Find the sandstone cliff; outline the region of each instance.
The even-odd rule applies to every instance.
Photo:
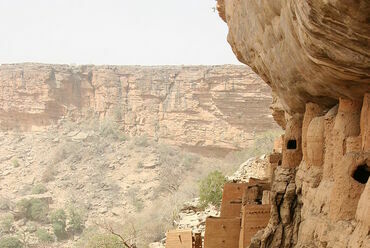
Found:
[[[75,119],[84,118],[90,114],[106,117],[118,122],[124,132],[133,135],[147,135],[162,141],[205,153],[221,154],[248,145],[254,133],[275,127],[269,109],[272,100],[269,87],[246,66],[156,66],[152,67],[134,66],[79,66],[32,64],[0,65],[0,123],[3,128],[33,129],[54,123],[58,119],[68,116]]]
[[[369,184],[368,180],[370,172],[369,130],[370,54],[370,26],[369,21],[370,5],[368,1],[357,1],[281,0],[275,1],[261,0],[218,0],[218,8],[221,18],[228,23],[229,31],[228,40],[239,60],[248,65],[262,77],[271,87],[275,96],[273,107],[275,120],[286,130],[283,137],[282,160],[274,172],[271,193],[271,216],[268,226],[254,237],[250,247],[369,247],[370,241]]]
[[[333,105],[339,97],[354,99],[361,98],[365,92],[370,91],[369,79],[370,73],[370,41],[370,24],[368,20],[370,11],[370,6],[367,0],[355,1],[332,1],[310,0],[295,1],[291,0],[263,1],[251,0],[244,1],[238,0],[219,0],[219,9],[221,17],[227,22],[229,29],[228,40],[235,54],[240,61],[247,64],[269,84],[279,97],[286,110],[290,112],[304,112],[306,102],[313,102],[323,105]]]

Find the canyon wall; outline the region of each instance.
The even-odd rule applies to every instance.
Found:
[[[222,155],[229,151],[246,147],[253,138],[254,133],[277,127],[273,122],[269,107],[272,101],[270,89],[252,70],[245,66],[155,66],[151,67],[137,66],[80,66],[33,64],[11,64],[0,66],[0,126],[4,129],[34,130],[44,126],[52,124],[65,117],[80,120],[92,115],[107,118],[118,123],[122,130],[131,135],[145,135],[198,152]]]
[[[370,25],[369,21],[370,5],[369,1],[275,0],[218,0],[219,14],[229,27],[228,40],[235,54],[240,61],[248,65],[270,85],[274,94],[273,115],[278,124],[284,128],[282,152],[282,163],[274,170],[271,194],[272,209],[269,224],[253,238],[250,247],[370,247],[369,177],[370,171],[369,129],[370,57]]]
[[[370,60],[370,24],[368,20],[370,11],[370,3],[365,0],[356,1],[352,0],[327,1],[317,0],[278,0],[274,1],[266,0],[219,0],[218,8],[221,16],[227,23],[229,28],[228,41],[237,57],[242,62],[248,65],[268,83],[279,98],[285,109],[290,112],[304,112],[306,102],[312,102],[327,106],[331,106],[336,103],[339,97],[354,99],[361,99],[364,93],[370,90],[369,80],[370,72],[369,64]]]

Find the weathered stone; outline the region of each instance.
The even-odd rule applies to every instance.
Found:
[[[264,192],[263,190],[262,205],[267,205],[271,204],[271,191],[265,190]]]
[[[218,10],[229,28],[228,40],[237,58],[258,73],[273,90],[275,106],[272,107],[274,118],[282,127],[286,119],[286,131],[284,137],[282,166],[275,170],[271,192],[272,204],[270,221],[266,228],[252,239],[251,247],[311,247],[342,248],[351,247],[361,248],[368,247],[369,242],[368,207],[369,203],[368,192],[369,163],[370,83],[370,28],[368,20],[370,5],[368,1],[273,0],[218,0]],[[304,113],[303,125],[296,116]]]
[[[300,164],[302,157],[302,115],[297,114],[290,118],[287,124],[286,131],[284,136],[284,140],[282,160],[282,166],[285,168],[291,168],[296,167]]]
[[[317,117],[313,119],[312,120],[308,127],[306,137],[307,142],[306,147],[306,159],[305,159],[309,166],[322,166],[324,161],[325,148],[324,141],[325,143],[324,136],[324,124],[325,120],[324,117]]]
[[[307,135],[312,133],[307,131],[311,122],[314,118],[322,115],[323,111],[321,107],[317,104],[311,103],[307,103],[305,109],[306,107],[303,119],[302,130],[302,146],[303,156],[303,160],[306,160],[307,156]]]
[[[360,122],[362,141],[362,150],[365,152],[370,152],[370,93],[366,93],[363,100],[363,104],[361,112],[361,122]]]
[[[231,151],[248,146],[253,138],[253,133],[266,130],[275,127],[269,109],[272,100],[270,88],[248,68],[244,66],[103,66],[81,66],[30,64],[2,64],[0,68],[0,127],[5,128],[33,129],[52,124],[67,116],[73,119],[78,119],[92,114],[116,122],[127,135],[147,135],[159,141],[177,145],[189,150],[205,154],[222,156]],[[70,134],[75,140],[85,139],[87,134],[75,132]]]
[[[370,72],[369,66],[370,62],[370,44],[369,40],[370,32],[368,17],[370,5],[368,1],[337,1],[305,0],[301,1],[289,0],[219,0],[219,12],[226,22],[229,28],[228,40],[237,58],[243,63],[248,65],[270,85],[284,107],[289,113],[304,112],[306,103],[310,102],[317,103],[322,106],[333,106],[339,97],[344,97],[354,99],[361,99],[365,92],[370,92],[370,86],[369,82]]]
[[[354,219],[359,199],[365,187],[365,185],[358,182],[353,178],[353,174],[358,166],[367,163],[366,158],[368,156],[361,156],[355,153],[349,153],[344,156],[338,163],[334,171],[334,183],[331,195],[330,194],[329,204],[330,208],[329,215],[330,219],[335,221],[340,220],[349,220]]]

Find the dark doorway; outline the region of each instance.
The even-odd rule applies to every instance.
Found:
[[[368,180],[370,173],[370,169],[368,165],[367,164],[363,164],[363,165],[358,166],[354,172],[352,176],[356,181],[362,184],[366,184]]]
[[[287,149],[291,150],[296,149],[297,149],[297,141],[295,140],[288,140],[287,145]]]

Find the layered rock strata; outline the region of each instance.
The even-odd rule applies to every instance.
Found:
[[[270,90],[256,74],[244,66],[156,66],[152,67],[134,66],[79,66],[32,64],[0,65],[0,123],[3,128],[17,128],[25,130],[36,129],[55,122],[66,116],[76,119],[85,118],[90,114],[116,121],[127,134],[136,135],[147,135],[169,143],[179,145],[192,150],[222,154],[248,145],[254,133],[275,127],[268,109],[271,102]]]
[[[222,19],[227,23],[229,30],[228,40],[239,60],[248,65],[255,71],[271,86],[274,96],[273,115],[278,124],[286,130],[282,144],[282,164],[270,169],[272,188],[270,194],[272,204],[270,221],[267,227],[252,239],[251,247],[368,247],[370,240],[369,184],[368,180],[370,172],[369,133],[370,53],[370,25],[369,21],[370,5],[368,1],[357,1],[281,0],[275,1],[261,0],[218,0],[218,8]]]
[[[229,28],[228,41],[237,57],[242,62],[248,65],[270,85],[287,111],[304,113],[306,102],[313,102],[321,105],[332,106],[341,97],[352,99],[361,99],[364,93],[370,91],[369,79],[370,75],[370,25],[369,21],[370,5],[367,0],[353,1],[292,0],[218,0],[218,7],[221,17],[226,21]]]

